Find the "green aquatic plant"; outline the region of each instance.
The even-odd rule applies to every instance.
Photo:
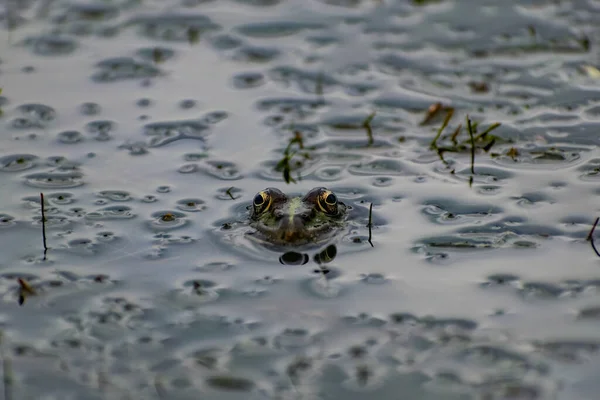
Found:
[[[310,158],[310,154],[306,151],[301,152],[304,148],[303,138],[301,133],[299,131],[295,131],[293,137],[289,140],[288,144],[284,150],[282,159],[276,164],[275,170],[282,172],[284,181],[288,184],[291,182],[296,184],[296,180],[291,176],[292,170],[301,167],[303,164],[303,160],[294,159],[295,154],[300,154],[305,159]],[[298,179],[301,179],[300,175],[298,173]]]
[[[367,118],[363,121],[362,126],[365,130],[367,134],[368,142],[368,146],[371,146],[374,142],[373,131],[371,125],[371,123],[374,118],[376,114],[376,112],[374,111],[366,117]]]
[[[502,125],[498,122],[494,123],[490,125],[481,132],[478,131],[479,123],[471,120],[467,114],[466,119],[468,138],[459,141],[459,137],[463,130],[463,125],[459,124],[451,134],[447,136],[442,135],[444,131],[448,126],[456,110],[452,107],[445,107],[440,103],[436,103],[428,108],[425,118],[420,125],[424,125],[428,124],[439,116],[444,111],[446,112],[442,125],[438,129],[429,146],[431,150],[436,151],[441,160],[445,165],[450,166],[444,157],[445,152],[462,153],[469,152],[471,159],[471,176],[469,181],[471,185],[475,171],[475,157],[476,151],[480,149],[487,153],[499,142],[508,142],[490,133]]]

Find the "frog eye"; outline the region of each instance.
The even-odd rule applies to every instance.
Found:
[[[317,201],[319,208],[324,212],[330,215],[336,215],[338,212],[338,202],[337,197],[334,193],[327,189],[323,189],[319,194]]]
[[[270,206],[272,202],[272,197],[268,191],[264,190],[256,194],[253,200],[253,207],[255,213],[261,213],[267,210]]]

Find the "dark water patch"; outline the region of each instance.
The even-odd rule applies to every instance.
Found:
[[[529,164],[533,165],[556,166],[563,168],[567,167],[581,159],[581,153],[590,149],[573,146],[562,145],[548,146],[536,146],[529,144],[521,146],[514,146],[506,150],[506,152],[498,154],[492,157],[495,162],[507,166],[518,167]]]
[[[318,154],[309,154],[307,152],[299,154],[295,153],[288,159],[284,160],[288,162],[284,165],[281,161],[281,158],[261,163],[261,168],[257,174],[260,178],[269,180],[282,181],[286,181],[284,173],[289,173],[289,180],[298,180],[307,178],[314,173],[321,160],[321,156]]]
[[[215,261],[213,262],[209,262],[202,265],[201,265],[194,270],[196,270],[200,272],[215,272],[228,271],[236,267],[234,264],[228,262],[222,261]]]
[[[232,58],[236,61],[241,62],[262,64],[271,62],[280,56],[281,52],[276,48],[272,47],[243,45],[243,46],[238,48],[233,54]]]
[[[163,73],[160,69],[148,62],[139,62],[129,57],[118,57],[106,59],[95,65],[99,70],[93,74],[91,78],[94,82],[101,83],[106,83],[115,82],[123,80],[151,78],[162,75]]]
[[[379,285],[384,284],[390,280],[383,274],[379,273],[368,273],[366,274],[362,274],[360,275],[360,279],[363,283],[373,285]]]
[[[148,222],[148,227],[155,231],[163,231],[177,229],[181,228],[185,226],[189,223],[184,213],[177,211],[158,211],[151,214],[153,219]]]
[[[239,26],[236,30],[243,35],[252,38],[279,38],[296,34],[306,30],[314,30],[323,29],[325,26],[321,24],[307,22],[291,21],[279,21],[275,22],[266,22],[250,24]]]
[[[249,392],[253,390],[255,385],[251,380],[244,378],[237,377],[228,375],[220,375],[216,376],[212,376],[206,379],[206,383],[211,387],[218,390],[235,391]]]
[[[237,48],[243,44],[242,40],[234,36],[226,34],[219,35],[211,36],[210,40],[211,44],[215,49],[220,50],[226,51],[227,50],[231,50]]]
[[[510,178],[514,177],[514,173],[508,171],[503,169],[493,168],[495,167],[478,166],[475,163],[475,175],[471,175],[471,167],[466,168],[456,171],[455,176],[463,180],[469,180],[470,177],[473,176],[473,182],[479,184],[489,184],[495,182],[503,181]]]
[[[142,59],[147,62],[152,62],[158,64],[165,62],[172,59],[175,55],[175,51],[173,49],[166,47],[161,47],[157,46],[155,47],[147,47],[137,50],[136,55]]]
[[[97,121],[92,121],[86,124],[86,131],[91,134],[95,140],[100,141],[106,141],[112,139],[111,133],[116,130],[117,125],[114,121],[106,120],[95,120]]]
[[[11,155],[0,157],[0,171],[5,172],[16,172],[26,170],[32,168],[36,166],[38,157],[34,155],[30,154],[15,154]]]
[[[187,174],[196,172],[200,169],[199,168],[197,164],[185,164],[181,166],[176,170],[180,173],[185,174]]]
[[[534,341],[533,344],[537,350],[542,352],[545,355],[562,363],[577,364],[587,361],[592,356],[598,353],[600,349],[600,342],[589,340],[570,341],[568,340],[552,340],[548,341]]]
[[[595,158],[590,160],[582,166],[577,169],[581,173],[579,178],[584,181],[592,181],[600,180],[600,158]]]
[[[131,194],[130,193],[126,191],[116,190],[103,190],[105,191],[100,191],[97,195],[98,197],[105,198],[111,201],[118,202],[124,202],[132,200]]]
[[[600,306],[590,306],[592,307],[587,307],[580,310],[579,311],[577,315],[577,318],[581,320],[589,320],[600,321]]]
[[[245,73],[238,74],[233,77],[233,86],[237,89],[246,89],[258,87],[265,83],[264,74],[257,72],[249,72]]]
[[[57,189],[72,188],[81,186],[85,183],[83,179],[84,174],[71,172],[73,173],[36,173],[25,176],[25,182],[28,186],[45,189]]]
[[[177,208],[182,211],[193,212],[197,212],[206,210],[207,208],[205,201],[195,198],[186,198],[188,199],[177,200]]]
[[[109,243],[118,240],[119,238],[114,232],[108,231],[101,231],[103,232],[98,232],[96,235],[96,239],[98,242],[105,243]]]
[[[194,43],[207,34],[221,29],[221,26],[215,23],[208,17],[203,15],[183,14],[164,14],[162,15],[137,17],[132,19],[128,25],[138,26],[140,34],[150,39],[156,40]]]
[[[544,203],[549,204],[554,204],[556,201],[549,196],[545,194],[541,193],[525,193],[520,196],[514,196],[510,199],[516,201],[517,205],[523,208],[534,208],[542,206]]]
[[[205,124],[213,125],[225,120],[229,117],[229,113],[226,111],[211,111],[213,112],[209,112],[202,118],[202,122],[207,123]]]
[[[192,162],[199,161],[207,158],[209,154],[205,153],[185,153],[183,157],[185,161]]]
[[[32,104],[25,104],[17,107],[17,111],[23,116],[13,119],[12,124],[12,128],[21,129],[42,128],[46,127],[57,118],[57,113],[53,107],[42,104],[30,103]]]
[[[257,106],[260,111],[267,111],[276,112],[293,117],[299,117],[303,119],[313,115],[327,107],[329,103],[323,99],[305,98],[298,97],[296,98],[274,98],[264,99],[257,102]]]
[[[324,3],[324,4],[341,7],[346,7],[353,8],[361,6],[363,2],[363,0],[319,0],[319,1]]]
[[[62,192],[56,193],[49,193],[44,195],[45,201],[51,204],[58,205],[65,205],[74,203],[76,200],[72,193]],[[30,208],[39,209],[40,205],[40,196],[29,196],[23,198],[23,201],[30,203]]]
[[[42,56],[65,56],[71,54],[77,49],[78,45],[77,41],[71,37],[53,34],[27,38],[23,41],[23,45],[31,49],[34,54]]]
[[[450,199],[439,198],[441,199],[435,199],[427,200],[423,203],[425,207],[421,211],[428,216],[431,221],[441,224],[477,223],[491,217],[495,214],[499,214],[504,211],[500,208],[492,205],[474,204],[466,204]]]
[[[517,275],[499,273],[498,274],[494,274],[487,277],[485,281],[479,285],[484,288],[503,287],[507,286],[512,287],[516,287],[520,285],[520,279]]]
[[[63,228],[68,226],[73,222],[65,216],[61,215],[46,215],[44,224],[46,228],[50,229],[55,228]],[[41,228],[42,224],[42,220],[41,216],[37,216],[33,218],[33,224]]]
[[[196,120],[183,120],[179,121],[156,122],[145,125],[143,130],[145,135],[150,136],[149,147],[160,147],[174,142],[178,140],[187,139],[203,140],[208,133],[209,127],[204,122]]]
[[[410,173],[405,164],[399,161],[381,158],[373,161],[362,163],[355,163],[348,166],[348,172],[354,175],[367,175],[371,176],[376,175],[389,175],[393,176],[406,175]]]
[[[322,72],[313,72],[298,68],[289,66],[283,66],[272,69],[269,73],[269,77],[274,81],[283,84],[285,88],[295,84],[303,93],[318,94],[326,93],[334,89],[339,83],[334,77],[329,74]]]
[[[283,0],[234,0],[242,4],[249,5],[249,6],[262,7],[274,6],[280,3]]]
[[[544,363],[530,358],[526,355],[519,352],[492,345],[474,345],[458,353],[457,358],[464,362],[485,367],[501,366],[503,371],[510,371],[510,374],[516,376],[522,376],[522,374],[535,373],[545,375],[549,372],[549,367]]]
[[[63,24],[69,22],[83,22],[87,23],[104,22],[116,19],[119,15],[119,9],[114,5],[106,4],[99,2],[91,2],[93,3],[70,4],[63,14],[57,17],[55,17],[53,22],[57,24]]]
[[[115,206],[110,206],[94,211],[89,212],[85,214],[86,219],[104,221],[109,220],[126,219],[130,219],[135,217],[136,215],[130,207],[122,205],[113,205]]]
[[[187,280],[183,285],[183,289],[177,289],[172,292],[172,295],[176,297],[177,301],[182,303],[203,304],[217,301],[221,296],[221,294],[225,289],[213,281],[204,279]]]
[[[322,166],[317,168],[314,172],[310,177],[318,181],[325,182],[329,182],[338,181],[342,178],[344,170],[340,167],[336,166]]]
[[[180,108],[186,110],[191,109],[197,106],[197,101],[196,101],[192,99],[184,99],[179,102],[178,105]]]
[[[562,296],[567,294],[564,288],[559,285],[550,283],[542,282],[523,282],[519,290],[520,293],[524,298],[529,299],[535,298],[542,299],[547,299],[558,298]]]
[[[0,213],[0,228],[4,228],[13,226],[17,225],[14,217],[8,214]]]
[[[145,142],[139,141],[128,141],[118,146],[119,149],[123,149],[128,151],[130,155],[135,156],[139,156],[148,154],[148,146]]]

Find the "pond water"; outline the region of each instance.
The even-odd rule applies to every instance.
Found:
[[[7,399],[476,399],[596,399],[600,384],[600,263],[586,238],[600,209],[600,69],[600,1],[482,0],[108,0],[104,1],[6,0],[0,7],[0,110],[0,320],[3,393]],[[257,191],[274,186],[288,193],[303,193],[316,186],[326,186],[351,208],[348,228],[331,243],[307,250],[267,248],[247,238],[248,207]],[[44,257],[40,192],[44,194],[47,253]]]

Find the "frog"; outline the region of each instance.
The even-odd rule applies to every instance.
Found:
[[[319,245],[333,238],[345,225],[348,207],[330,190],[324,187],[316,187],[307,192],[304,196],[288,196],[277,188],[269,187],[258,192],[254,197],[250,209],[250,226],[254,229],[253,236],[261,241],[274,245],[288,247],[311,245]]]

